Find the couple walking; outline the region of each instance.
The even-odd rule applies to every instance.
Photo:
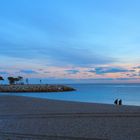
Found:
[[[114,102],[115,105],[122,105],[122,100],[120,99],[116,99]]]

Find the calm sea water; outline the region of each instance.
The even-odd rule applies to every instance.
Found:
[[[123,99],[122,100],[124,105],[136,105],[140,106],[140,84],[71,84],[73,85],[68,85],[73,87],[78,90],[70,92],[64,92],[46,93],[0,93],[1,96],[5,94],[8,95],[28,96],[32,97],[43,98],[54,99],[72,101],[89,102],[102,103],[113,104],[114,100],[117,98]]]

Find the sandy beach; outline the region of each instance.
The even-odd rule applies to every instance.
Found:
[[[140,140],[140,107],[132,106],[119,106],[103,104],[87,103],[73,102],[52,100],[44,99],[40,99],[28,97],[12,96],[0,96],[0,140],[91,140]]]

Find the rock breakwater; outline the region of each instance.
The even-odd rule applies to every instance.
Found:
[[[27,85],[0,85],[0,92],[59,92],[70,91],[74,91],[75,89],[71,87],[63,85],[57,85],[41,84],[29,84]]]

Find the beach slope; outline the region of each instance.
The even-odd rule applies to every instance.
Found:
[[[31,97],[5,96],[0,96],[0,140],[140,140],[140,107],[132,106],[119,106],[102,104],[86,103],[72,102],[52,100],[32,98]]]

